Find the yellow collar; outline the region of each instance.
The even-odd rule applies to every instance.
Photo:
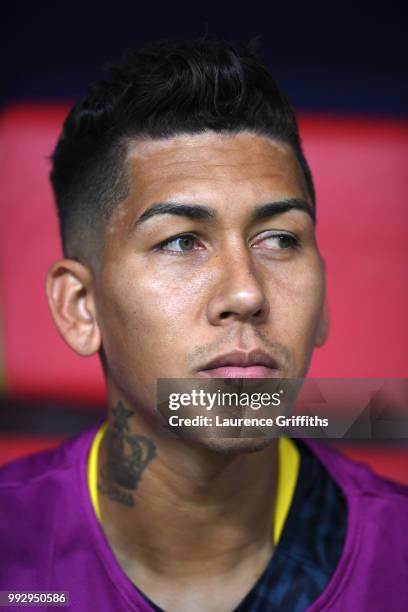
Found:
[[[289,438],[285,437],[280,437],[278,447],[278,459],[277,492],[274,516],[273,535],[273,540],[276,547],[280,538],[283,528],[293,497],[299,471],[300,461],[299,451],[293,441]],[[105,421],[101,426],[96,433],[89,452],[87,473],[88,479],[88,486],[91,500],[95,514],[101,523],[101,516],[98,495],[97,483],[98,479],[98,457],[100,445],[109,422]]]

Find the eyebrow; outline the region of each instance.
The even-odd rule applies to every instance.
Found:
[[[152,205],[138,218],[134,225],[135,229],[154,216],[168,214],[179,216],[183,216],[191,219],[209,221],[215,221],[218,217],[217,211],[213,208],[198,204],[185,204],[174,202],[161,202]],[[306,201],[298,198],[290,198],[261,205],[252,210],[250,220],[252,223],[256,221],[273,217],[291,210],[300,210],[307,213],[315,224],[315,210]]]

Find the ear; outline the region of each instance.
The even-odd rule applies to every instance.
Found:
[[[95,354],[101,346],[101,335],[97,321],[92,272],[88,267],[72,259],[63,259],[54,263],[48,271],[46,281],[46,293],[48,302],[54,322],[66,343],[77,353],[83,356],[89,356]]]
[[[328,336],[329,326],[329,308],[327,299],[327,295],[325,295],[324,301],[318,324],[317,329],[315,341],[315,346],[320,347],[324,345],[327,340]]]

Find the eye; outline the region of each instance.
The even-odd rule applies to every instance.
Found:
[[[184,235],[175,236],[168,239],[160,243],[157,247],[157,249],[163,251],[167,251],[179,254],[192,252],[194,249],[194,245],[197,239],[197,237],[193,234],[182,234]]]
[[[256,242],[254,246],[256,247],[259,245],[266,246],[267,249],[274,250],[293,250],[297,248],[299,244],[298,238],[294,235],[280,232],[280,233],[271,234],[263,238]]]

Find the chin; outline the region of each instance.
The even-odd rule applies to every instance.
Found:
[[[271,444],[277,437],[267,437],[267,436],[255,438],[227,438],[205,437],[201,438],[197,437],[190,441],[195,445],[198,445],[203,448],[212,452],[232,455],[236,454],[257,452],[262,450]]]

